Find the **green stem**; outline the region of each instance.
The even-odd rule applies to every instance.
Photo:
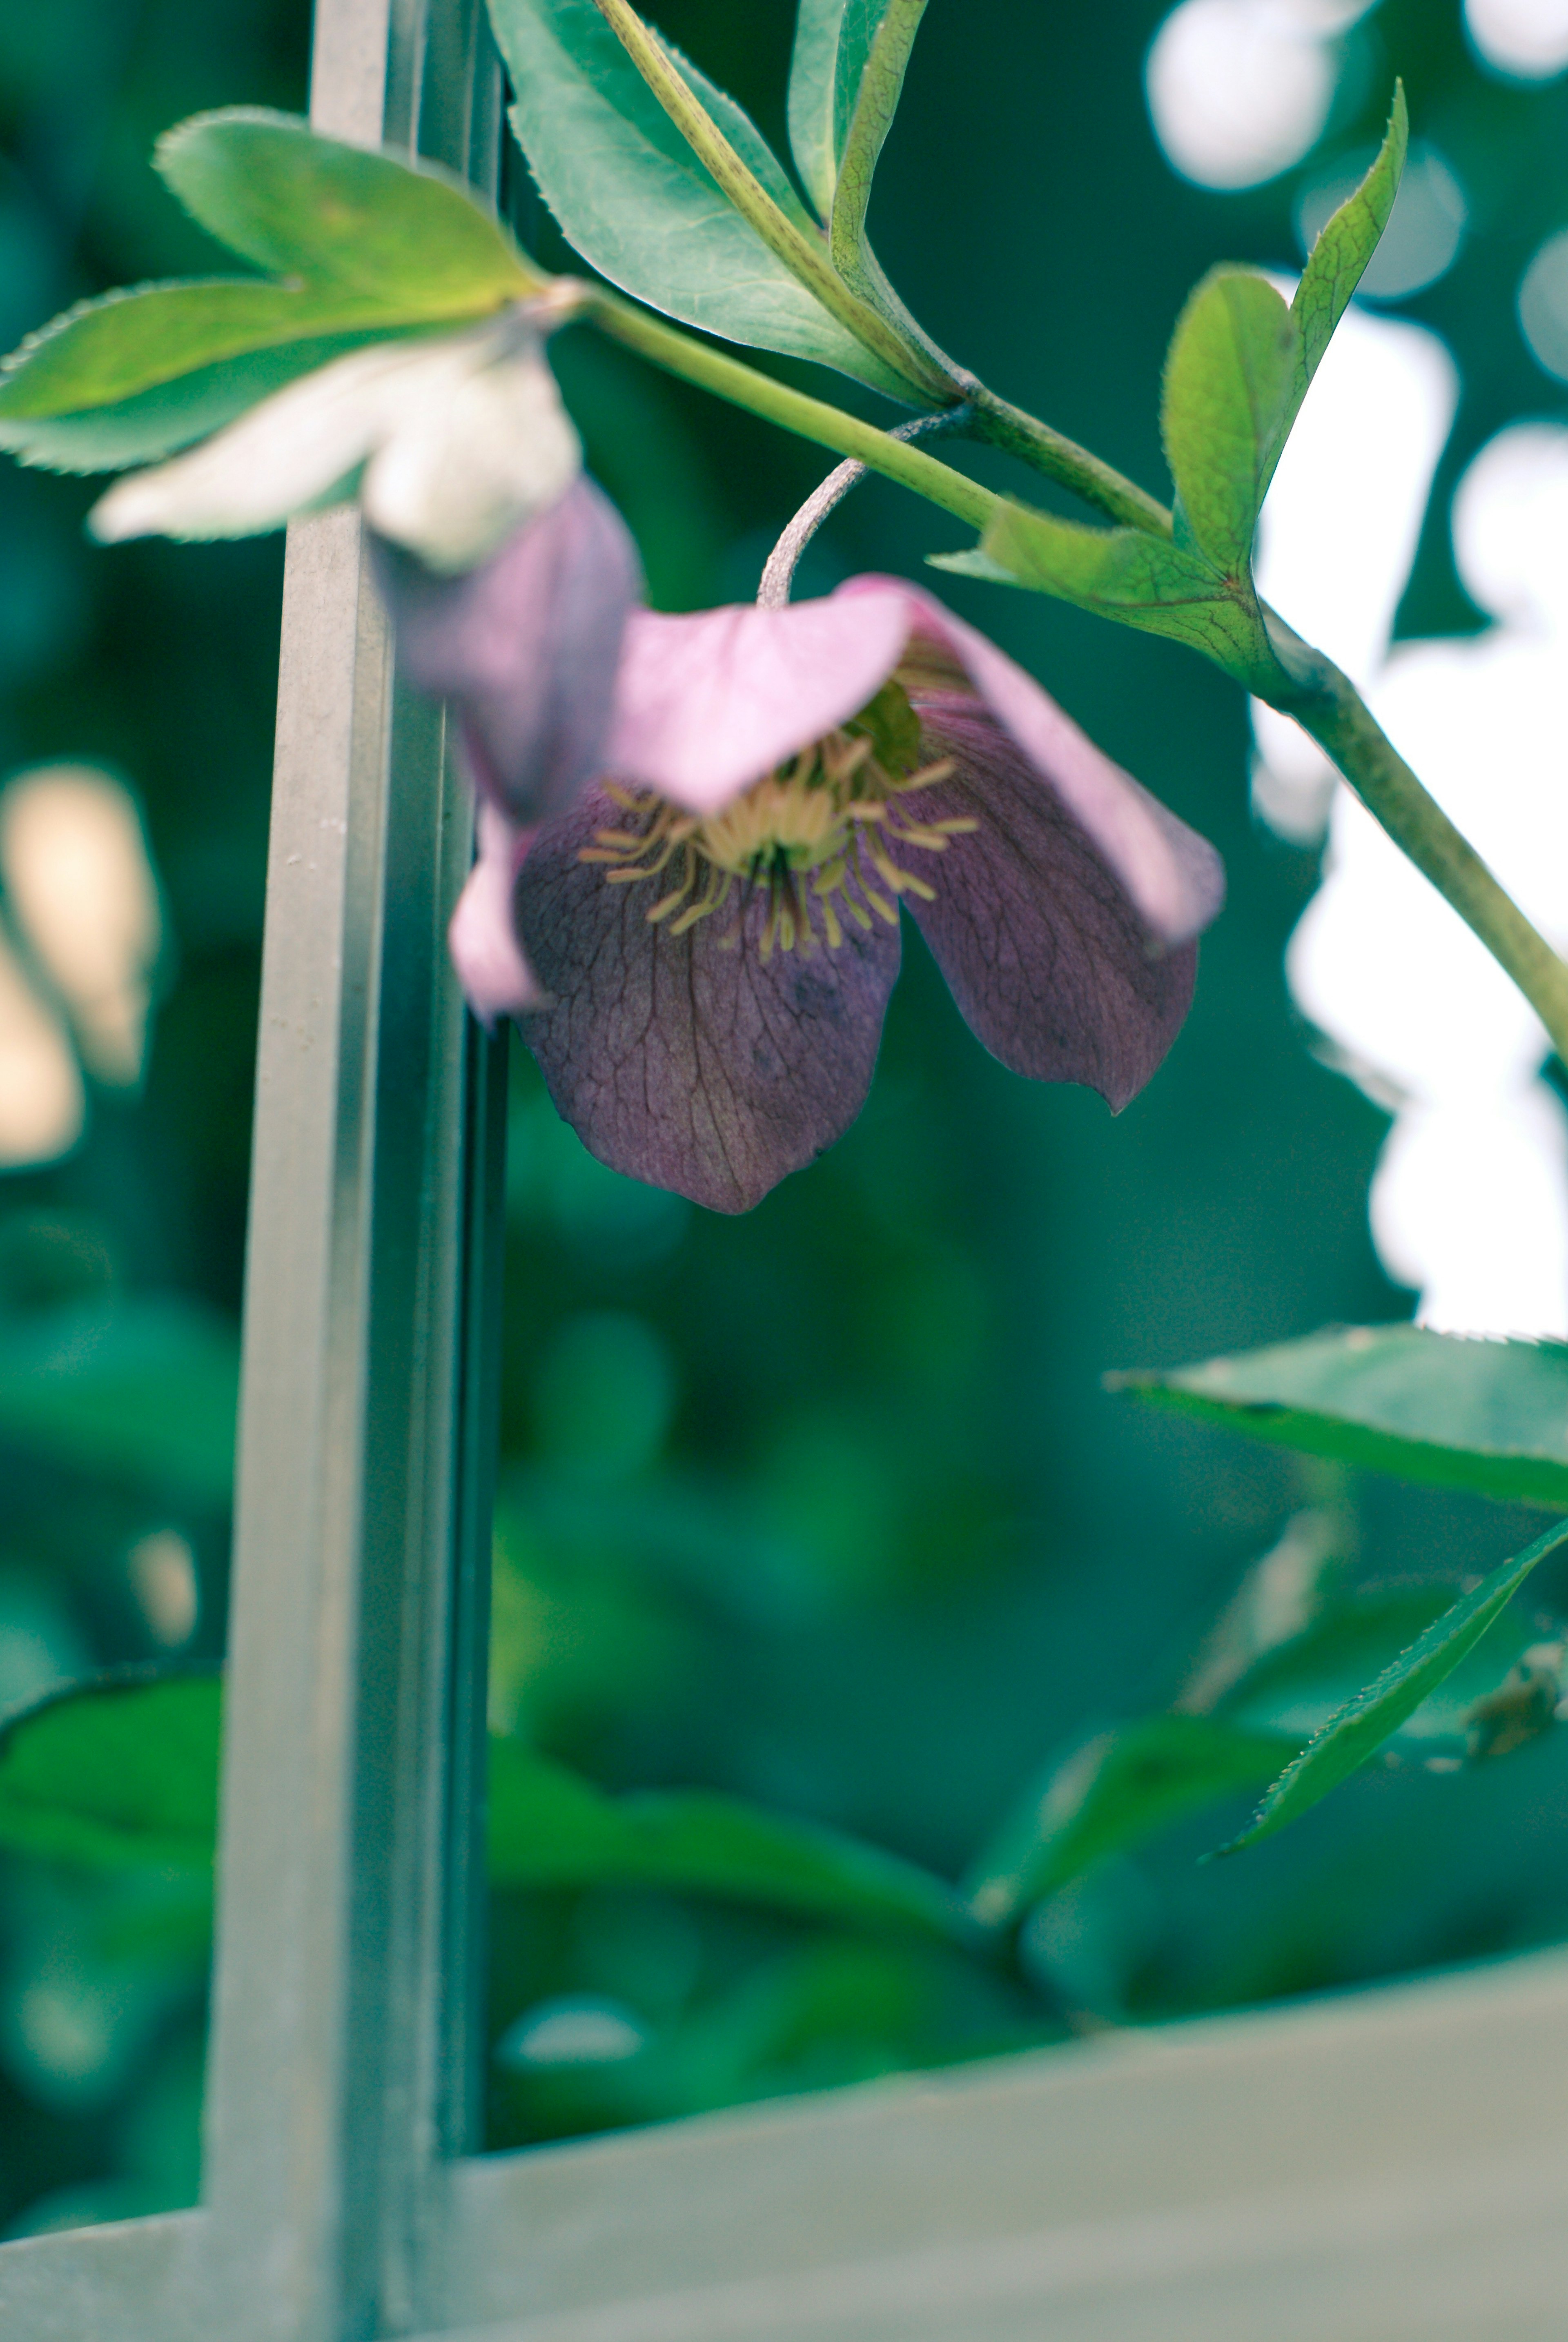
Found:
[[[914,445],[780,382],[594,286],[587,289],[582,309],[600,328],[674,374],[841,455],[852,456],[982,531],[1004,499]]]
[[[1044,475],[1070,489],[1117,524],[1169,540],[1173,526],[1171,511],[1109,465],[1040,420],[1002,399],[972,380],[965,385],[974,408],[974,434],[1017,456]]]
[[[1568,1063],[1568,966],[1541,935],[1388,740],[1349,679],[1323,656],[1306,646],[1271,612],[1265,614],[1271,638],[1291,681],[1270,702],[1302,726],[1319,743],[1391,838],[1452,906],[1536,1010],[1560,1057]]]
[[[790,219],[739,155],[679,72],[664,46],[625,0],[594,0],[655,98],[724,193],[764,242],[853,336],[924,397],[955,404],[964,395],[923,351],[847,285],[834,268],[824,242],[803,231]]]

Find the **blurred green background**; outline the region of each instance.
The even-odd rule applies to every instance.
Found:
[[[1034,671],[1104,746],[1223,848],[1232,900],[1205,947],[1196,1008],[1164,1072],[1118,1121],[1088,1094],[1018,1083],[972,1041],[912,935],[869,1108],[841,1146],[741,1222],[723,1221],[604,1172],[554,1119],[524,1050],[514,1048],[502,1482],[497,1521],[492,1723],[611,1788],[714,1787],[840,1827],[956,1877],[1026,1777],[1089,1729],[1168,1701],[1211,1617],[1303,1507],[1316,1507],[1358,1578],[1456,1580],[1525,1540],[1530,1517],[1320,1468],[1138,1411],[1100,1391],[1100,1375],[1409,1311],[1372,1256],[1364,1194],[1383,1118],[1313,1056],[1286,1002],[1280,956],[1317,866],[1250,822],[1243,700],[1187,654],[1040,600],[944,579],[942,591]],[[171,936],[145,1088],[92,1086],[86,1135],[64,1160],[0,1177],[0,1716],[108,1665],[221,1655],[225,1551],[221,1434],[168,1435],[229,1371],[240,1284],[281,554],[278,544],[91,552],[80,533],[91,484],[0,469],[0,774],[57,757],[104,762],[141,802]],[[497,1892],[493,1927],[491,2141],[500,2146],[1058,2037],[1066,2023],[1181,2014],[1548,1941],[1568,1928],[1568,1767],[1558,1734],[1474,1772],[1374,1771],[1243,1863],[1197,1867],[1221,1832],[1212,1816],[1064,1889],[1031,1918],[1011,1967],[651,1887]],[[1448,273],[1400,306],[1449,341],[1464,388],[1399,632],[1474,629],[1447,545],[1447,495],[1466,460],[1505,421],[1564,406],[1519,334],[1514,288],[1540,242],[1568,222],[1568,81],[1511,87],[1476,65],[1453,0],[1383,0],[1349,36],[1334,112],[1300,167],[1239,195],[1178,179],[1152,135],[1141,78],[1159,0],[1097,10],[934,0],[879,181],[874,221],[883,262],[928,329],[993,384],[1158,488],[1157,380],[1168,330],[1191,283],[1219,257],[1291,265],[1301,185],[1380,126],[1393,70],[1469,199],[1469,230]],[[205,1961],[201,1911],[169,1877],[96,1875],[0,1857],[0,2230],[155,2208],[195,2194]],[[201,106],[303,104],[309,24],[304,0],[63,0],[0,15],[0,343],[96,289],[215,265],[146,165],[155,133]],[[594,465],[637,529],[654,600],[673,608],[749,595],[772,539],[823,468],[811,452],[575,335],[556,354]],[[789,5],[669,0],[657,20],[782,143]],[[868,565],[913,575],[960,532],[876,482],[850,500],[811,552],[801,591]],[[85,1323],[102,1328],[86,1411],[39,1407]],[[512,206],[546,259],[560,254],[516,168]]]

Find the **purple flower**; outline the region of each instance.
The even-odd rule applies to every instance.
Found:
[[[558,1108],[594,1154],[615,1168],[723,1211],[744,1211],[844,1133],[864,1104],[900,957],[900,904],[915,918],[973,1031],[1007,1066],[1033,1078],[1088,1083],[1119,1110],[1149,1078],[1171,1045],[1193,996],[1197,936],[1221,906],[1223,875],[1213,850],[1101,753],[1024,673],[925,593],[894,578],[861,577],[819,602],[668,616],[639,611],[626,626],[601,780],[526,838],[516,823],[489,841],[460,916],[459,969],[478,1009],[524,1008],[524,1029]]]

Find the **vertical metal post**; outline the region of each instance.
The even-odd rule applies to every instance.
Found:
[[[287,560],[250,1230],[215,2004],[208,2082],[206,2290],[232,2342],[348,2342],[418,2325],[427,2210],[437,2158],[469,2142],[473,1907],[482,1752],[487,1470],[504,1061],[467,1022],[444,953],[444,926],[471,853],[471,818],[438,714],[399,695],[385,622],[365,571],[356,515],[339,512],[295,526]],[[320,129],[365,143],[416,145],[458,168],[494,165],[499,93],[477,0],[319,0],[311,109]]]

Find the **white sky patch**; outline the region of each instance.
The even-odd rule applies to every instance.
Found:
[[[1156,135],[1174,168],[1202,185],[1233,189],[1265,182],[1299,162],[1318,140],[1327,121],[1338,77],[1336,36],[1364,14],[1372,0],[1182,0],[1157,32],[1145,64],[1145,91]]]
[[[1479,637],[1386,645],[1453,403],[1454,372],[1441,344],[1415,327],[1352,312],[1331,349],[1283,464],[1265,516],[1259,575],[1264,594],[1353,674],[1398,747],[1551,941],[1568,947],[1568,725],[1563,720],[1568,647],[1568,429],[1517,425],[1496,436],[1468,468],[1453,504],[1454,555],[1466,589],[1496,623]],[[1372,1183],[1373,1236],[1389,1274],[1420,1292],[1419,1319],[1452,1331],[1568,1336],[1568,1116],[1541,1075],[1549,1042],[1532,1008],[1444,902],[1282,721],[1258,709],[1254,802],[1287,836],[1309,836],[1314,803],[1333,802],[1323,881],[1292,939],[1286,965],[1293,995],[1346,1071],[1396,1116]]]
[[[1480,57],[1498,70],[1516,78],[1542,80],[1553,77],[1568,68],[1568,0],[1464,0],[1465,26]]]

